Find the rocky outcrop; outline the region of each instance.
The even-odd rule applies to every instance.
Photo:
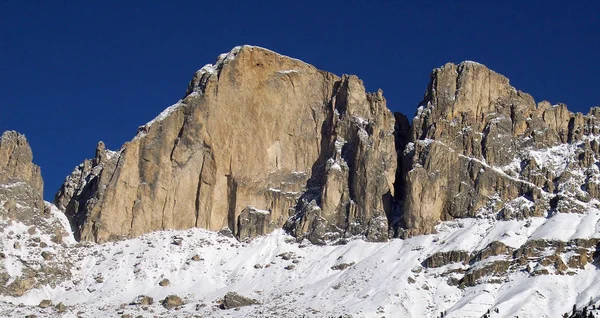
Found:
[[[43,183],[41,175],[40,168],[32,162],[33,155],[25,136],[14,131],[5,131],[0,138],[0,215],[12,219],[16,219],[22,221],[29,226],[35,223],[33,219],[37,214],[41,214],[44,208],[43,197]]]
[[[53,288],[60,283],[70,278],[70,261],[65,259],[64,255],[55,255],[56,248],[63,244],[63,238],[68,235],[67,230],[55,216],[56,210],[49,205],[45,206],[43,199],[43,184],[39,167],[32,163],[33,155],[25,136],[13,131],[6,131],[0,138],[0,295],[19,297],[32,289],[42,286],[49,286]]]
[[[107,150],[103,142],[99,142],[96,149],[95,157],[90,160],[86,160],[81,164],[75,168],[73,172],[67,177],[55,197],[54,203],[60,209],[65,212],[70,221],[73,230],[76,237],[79,238],[80,234],[79,227],[86,221],[89,216],[90,208],[96,206],[103,197],[106,189],[106,185],[110,180],[120,157],[120,153]],[[80,210],[85,212],[76,213]]]
[[[32,163],[33,155],[31,149],[24,135],[18,133],[14,131],[5,131],[0,138],[0,183],[5,184],[21,181],[26,183],[39,193],[43,193],[43,182],[41,177],[40,168]]]
[[[468,263],[469,259],[471,258],[470,253],[466,251],[456,250],[457,251],[438,252],[428,257],[423,263],[424,266],[430,268],[436,268],[444,266],[453,263]]]
[[[228,229],[240,239],[249,239],[282,227],[300,239],[305,238],[317,244],[353,236],[362,236],[371,241],[383,241],[390,237],[435,233],[435,225],[440,221],[469,217],[486,217],[506,220],[585,211],[593,199],[600,199],[600,171],[598,167],[600,125],[597,121],[600,108],[592,108],[588,115],[574,114],[562,104],[536,103],[531,96],[512,87],[507,78],[475,62],[449,63],[433,71],[426,93],[411,124],[403,114],[391,114],[381,91],[366,94],[363,83],[355,76],[338,76],[318,70],[306,63],[257,47],[242,46],[220,56],[215,64],[205,66],[194,75],[182,100],[139,129],[137,136],[115,153],[99,145],[94,159],[85,161],[69,176],[56,196],[55,202],[69,217],[78,239],[100,242],[139,235],[154,230],[200,227],[212,230]]]
[[[175,295],[169,295],[162,300],[161,299],[161,304],[167,309],[171,309],[176,308],[182,305],[183,305],[183,301],[179,296]]]
[[[507,255],[512,254],[513,248],[507,246],[501,242],[495,241],[490,243],[487,247],[477,253],[471,261],[472,262],[482,261],[491,257],[501,255]]]
[[[585,203],[598,196],[598,144],[597,137],[600,127],[597,117],[599,109],[593,107],[587,116],[569,112],[564,104],[551,105],[547,102],[535,103],[532,97],[510,86],[508,79],[475,62],[464,62],[458,65],[449,63],[433,71],[426,94],[413,120],[408,141],[401,154],[402,180],[405,191],[402,195],[402,210],[406,236],[433,232],[437,222],[454,218],[492,216],[502,219],[517,219],[557,212],[583,212]]]
[[[559,275],[575,275],[577,270],[585,269],[588,264],[593,264],[597,265],[600,258],[600,239],[596,238],[589,239],[575,239],[566,241],[540,239],[527,241],[516,249],[497,241],[492,242],[483,249],[470,252],[460,250],[437,252],[430,255],[421,263],[430,274],[445,276],[449,277],[449,284],[463,287],[474,286],[481,283],[504,283],[509,274],[515,272],[528,273],[533,276],[554,274]]]
[[[283,226],[299,238],[305,237],[318,244],[341,237],[360,235],[375,241],[386,240],[388,235],[387,215],[392,209],[397,161],[394,132],[395,118],[387,108],[381,91],[373,94],[366,93],[362,82],[355,76],[338,76],[321,71],[303,62],[258,47],[242,46],[220,56],[214,65],[206,65],[194,75],[182,100],[167,109],[154,120],[140,128],[136,137],[117,152],[107,151],[100,143],[94,159],[85,161],[68,177],[55,198],[55,204],[69,216],[77,238],[100,242],[138,235],[155,230],[200,227],[212,230],[228,228],[240,238],[249,238]]]
[[[273,223],[270,218],[271,213],[269,211],[261,210],[256,209],[251,207],[248,207],[243,209],[238,218],[238,223],[237,227],[238,229],[237,238],[241,240],[245,240],[249,239],[272,232],[275,228]]]
[[[468,286],[474,286],[478,284],[480,279],[484,277],[488,277],[488,283],[497,283],[502,282],[505,277],[508,270],[509,270],[510,262],[506,260],[501,260],[487,263],[480,267],[476,267],[469,270],[464,276],[460,282],[461,287]],[[489,276],[492,276],[492,279],[489,279]]]

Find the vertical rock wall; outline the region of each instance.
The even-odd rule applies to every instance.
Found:
[[[300,61],[257,47],[243,46],[219,57],[215,65],[207,65],[195,74],[183,99],[166,110],[153,121],[141,127],[136,137],[115,153],[99,148],[95,159],[84,162],[68,178],[54,200],[71,218],[78,239],[100,241],[140,235],[153,230],[199,227],[215,230],[228,228],[243,239],[281,227],[287,222],[295,235],[309,237],[316,242],[351,235],[365,235],[374,241],[387,238],[386,210],[390,209],[396,168],[396,153],[394,149],[394,119],[381,93],[367,94],[361,81],[353,76],[338,77]]]

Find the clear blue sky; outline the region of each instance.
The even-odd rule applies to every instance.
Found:
[[[600,62],[600,1],[321,1],[272,1],[0,1],[0,130],[13,129],[25,134],[33,149],[35,162],[41,166],[45,184],[45,199],[52,199],[65,176],[85,158],[92,158],[97,141],[103,140],[109,148],[116,149],[135,135],[138,126],[150,120],[181,97],[193,72],[236,45],[253,44],[301,59],[322,69],[338,74],[357,74],[371,91],[382,88],[392,110],[402,112],[411,117],[426,88],[431,70],[448,62],[475,60],[507,76],[515,87],[533,95],[536,101],[564,102],[573,110],[587,113],[589,107],[600,104]]]

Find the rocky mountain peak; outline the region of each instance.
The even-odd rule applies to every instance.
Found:
[[[14,131],[5,131],[0,138],[0,215],[12,219],[18,219],[29,225],[33,224],[33,219],[42,212],[44,207],[43,200],[43,183],[41,175],[40,168],[32,162],[33,157],[31,149],[27,141],[25,136]]]
[[[63,238],[68,237],[70,229],[66,229],[61,221],[60,216],[64,217],[61,212],[44,204],[43,197],[43,185],[40,168],[32,162],[33,154],[25,136],[14,131],[5,131],[0,138],[0,236],[0,295],[19,297],[32,289],[47,285],[55,285],[67,279],[70,275],[65,269],[69,263],[63,258],[54,259],[54,248],[63,243]],[[35,250],[36,254],[27,253],[29,249]],[[45,256],[40,258],[40,252]]]
[[[258,74],[268,70],[279,72],[282,74],[291,74],[305,68],[311,68],[313,72],[317,71],[313,66],[299,60],[285,56],[267,49],[255,46],[247,45],[234,47],[229,53],[224,53],[218,56],[214,64],[207,64],[197,71],[188,85],[184,98],[193,93],[205,94],[208,80],[214,76],[218,80],[225,67],[230,68],[223,72],[234,79],[237,72],[248,72],[252,70]],[[239,70],[231,70],[236,68]]]
[[[25,136],[14,131],[5,131],[0,138],[0,183],[5,184],[13,182],[24,182],[30,186],[40,194],[43,192],[43,183],[41,175],[40,168],[32,162],[33,157],[31,149],[27,141]]]
[[[490,119],[489,114],[498,113],[510,116],[511,113],[535,111],[535,104],[531,96],[517,90],[511,86],[507,78],[489,69],[484,65],[470,61],[466,61],[459,64],[448,63],[441,67],[433,70],[430,77],[430,82],[424,98],[419,107],[413,131],[414,138],[418,138],[423,134],[428,132],[428,123],[443,121],[458,126],[468,126],[481,131]]]
[[[104,241],[139,235],[154,230],[199,227],[215,230],[226,228],[242,239],[266,233],[285,225],[290,232],[318,243],[355,235],[363,235],[372,240],[385,240],[388,235],[387,213],[392,209],[395,176],[397,163],[394,145],[394,116],[387,108],[381,92],[367,95],[362,82],[355,76],[339,76],[319,70],[308,64],[259,47],[242,46],[218,57],[215,64],[205,66],[195,73],[183,99],[140,128],[137,135],[104,163],[100,160],[87,161],[69,176],[54,200],[70,216],[77,237],[84,240]]]
[[[460,217],[475,217],[488,214],[501,218],[525,217],[546,215],[557,209],[562,212],[581,211],[584,203],[576,197],[595,197],[596,186],[588,183],[593,179],[576,177],[571,171],[575,170],[584,175],[595,175],[595,166],[589,164],[595,162],[598,127],[594,109],[587,116],[571,113],[564,104],[552,105],[545,101],[536,105],[532,97],[510,86],[508,79],[480,64],[472,62],[464,62],[457,65],[449,63],[433,71],[425,97],[418,109],[411,127],[411,138],[403,153],[404,182],[407,188],[403,211],[408,233],[429,233],[437,222]],[[550,166],[538,157],[541,152],[546,156],[569,156],[568,167]],[[571,150],[559,154],[554,152],[557,147]]]
[[[591,304],[600,256],[600,108],[592,108],[587,115],[570,112],[565,104],[536,103],[531,96],[512,87],[505,77],[476,62],[449,63],[432,71],[430,83],[411,123],[404,114],[389,112],[382,90],[369,94],[358,77],[321,71],[308,64],[259,47],[241,45],[195,72],[182,99],[139,128],[134,138],[114,152],[99,141],[92,159],[83,161],[66,179],[53,201],[59,209],[42,201],[42,180],[24,135],[7,131],[0,139],[0,219],[0,274],[0,294],[30,306],[5,304],[0,315],[19,316],[22,309],[47,315],[53,300],[70,300],[56,305],[56,310],[104,315],[112,310],[124,316],[149,310],[167,316],[174,309],[202,315],[220,315],[213,310],[235,308],[242,317],[254,313],[282,316],[301,313],[330,316],[348,312],[425,316],[491,315],[540,315],[540,309],[557,303],[545,312],[564,312],[566,301],[556,289],[577,291],[570,300]],[[225,285],[229,289],[256,287],[247,297],[222,290]],[[364,302],[356,302],[357,290]],[[385,242],[394,236],[405,239]]]
[[[308,64],[259,47],[241,46],[219,56],[214,64],[207,64],[194,74],[183,99],[140,128],[136,137],[117,152],[112,152],[99,143],[95,158],[80,165],[66,181],[56,197],[55,203],[69,215],[78,238],[99,241],[136,236],[153,230],[201,227],[213,230],[227,229],[241,239],[251,238],[281,227],[298,237],[321,243],[357,235],[373,240],[385,240],[391,235],[413,235],[434,232],[439,221],[482,216],[505,219],[547,215],[556,211],[575,211],[583,209],[586,198],[598,196],[595,177],[582,178],[564,171],[579,169],[583,175],[593,175],[597,128],[594,108],[587,116],[571,113],[564,104],[536,103],[531,96],[512,87],[507,78],[476,62],[449,63],[432,71],[428,88],[411,124],[403,114],[391,114],[381,91],[366,94],[362,80],[352,75],[339,76],[319,70]],[[570,147],[570,168],[549,166],[538,158],[540,153],[551,154],[558,147]]]

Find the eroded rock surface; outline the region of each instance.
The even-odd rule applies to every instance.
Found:
[[[429,273],[449,277],[450,285],[458,285],[462,287],[473,286],[482,283],[504,283],[509,274],[515,272],[524,272],[532,276],[541,275],[575,275],[577,270],[584,269],[586,265],[596,263],[599,258],[600,239],[596,238],[589,239],[575,239],[564,242],[559,240],[531,240],[526,242],[517,249],[511,248],[500,242],[494,241],[481,250],[470,253],[463,251],[436,252],[425,259],[423,266],[428,269],[435,269]]]
[[[205,66],[194,75],[182,100],[167,109],[153,121],[139,128],[138,135],[116,152],[106,150],[100,142],[94,159],[85,161],[69,176],[54,201],[69,217],[78,239],[100,242],[135,236],[155,230],[200,227],[212,230],[226,229],[243,241],[282,227],[295,236],[319,244],[359,235],[371,241],[383,241],[391,237],[432,233],[440,221],[471,217],[489,217],[506,220],[584,211],[600,197],[598,122],[599,108],[592,108],[588,115],[571,113],[564,104],[536,103],[531,96],[512,87],[507,78],[476,62],[449,63],[433,71],[425,97],[411,123],[403,114],[391,114],[381,91],[367,94],[361,81],[355,76],[338,76],[318,70],[309,64],[258,47],[242,46],[220,56],[215,64]]]
[[[29,225],[33,225],[33,219],[36,214],[40,214],[44,207],[43,200],[43,183],[41,175],[40,168],[32,162],[33,157],[31,149],[24,135],[18,133],[14,131],[5,131],[0,138],[0,197],[2,216],[23,221]]]
[[[155,230],[200,227],[212,230],[228,228],[240,238],[249,238],[284,226],[295,235],[319,243],[345,236],[363,235],[370,240],[378,241],[388,239],[388,224],[386,214],[391,211],[397,162],[394,139],[394,116],[387,108],[381,92],[367,94],[362,83],[356,76],[338,76],[318,70],[309,64],[257,47],[242,46],[220,56],[215,64],[205,66],[195,74],[182,100],[167,109],[153,121],[139,128],[138,135],[116,152],[109,152],[100,143],[94,159],[84,162],[69,176],[56,196],[55,203],[70,217],[77,239],[101,242],[135,236]]]
[[[412,123],[407,144],[400,156],[404,189],[402,200],[403,221],[407,236],[431,233],[439,221],[468,217],[495,216],[500,219],[519,219],[535,216],[546,216],[555,212],[583,212],[591,198],[598,198],[598,156],[599,108],[592,108],[588,115],[571,113],[563,104],[551,105],[547,102],[535,103],[531,96],[512,87],[507,78],[475,62],[464,62],[458,65],[449,63],[433,71],[428,89]]]
[[[56,248],[63,244],[63,238],[68,235],[67,230],[55,215],[56,211],[52,210],[51,206],[45,206],[43,199],[43,184],[39,167],[32,162],[33,155],[25,136],[14,131],[6,131],[0,138],[0,234],[2,238],[0,242],[0,295],[18,297],[23,295],[30,290],[44,285],[54,287],[58,284],[70,278],[70,261],[65,259],[63,255],[55,255]]]

